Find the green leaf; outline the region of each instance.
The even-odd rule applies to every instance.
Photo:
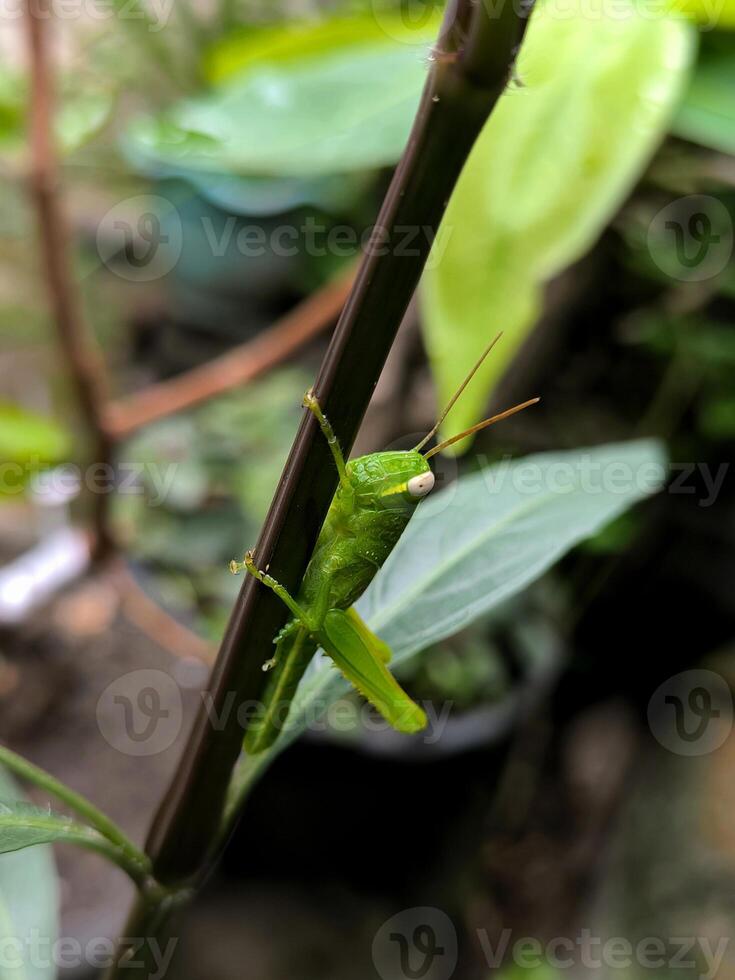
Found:
[[[58,881],[51,849],[45,845],[0,855],[0,943],[5,951],[11,946],[20,950],[21,963],[17,966],[0,966],[0,980],[53,980],[56,971],[48,956],[49,963],[29,955],[28,940],[37,935],[43,949],[50,951],[58,934]],[[4,772],[0,769],[0,798],[16,798],[19,794],[14,784]]]
[[[42,844],[57,843],[72,843],[102,855],[123,869],[137,884],[146,878],[150,870],[150,864],[145,855],[132,854],[95,829],[77,822],[66,816],[21,800],[0,801],[0,856]]]
[[[423,503],[373,584],[356,606],[362,617],[393,649],[395,663],[459,631],[535,580],[574,545],[592,535],[648,493],[660,488],[665,474],[665,456],[658,442],[646,440],[567,452],[539,454],[512,461],[506,460],[465,478]]]
[[[666,458],[661,444],[651,439],[564,452],[539,454],[512,461],[506,460],[461,479],[456,484],[426,499],[420,506],[391,555],[355,609],[393,650],[392,668],[413,655],[464,628],[531,584],[573,546],[595,533],[637,501],[660,488],[666,476]],[[350,687],[323,661],[314,661],[297,692],[286,731],[270,750],[251,759],[243,758],[236,775],[235,794],[243,792],[270,761]]]
[[[677,135],[690,141],[724,153],[735,154],[735,66],[731,52],[700,60],[684,100],[672,124],[672,131]]]
[[[59,462],[67,455],[70,449],[71,441],[68,433],[57,421],[30,411],[12,403],[0,402],[0,461],[17,463],[22,466],[29,464],[43,465]]]
[[[97,843],[97,839],[103,840],[97,832],[80,824],[74,823],[70,818],[54,813],[49,809],[40,807],[18,800],[0,802],[0,855],[36,845],[61,841],[88,845]]]
[[[374,18],[363,18],[347,29],[344,22],[325,22],[313,27],[268,32],[247,42],[245,53],[235,56],[229,48],[213,58],[212,72],[219,77],[231,73],[233,59],[243,70],[206,97],[181,102],[163,117],[137,119],[128,131],[127,148],[138,165],[150,169],[254,177],[319,178],[391,165],[397,160],[405,144],[426,73],[426,47],[435,37],[436,23],[410,33],[376,29]]]
[[[522,87],[511,87],[501,99],[478,140],[453,195],[423,278],[423,321],[440,404],[445,404],[492,335],[502,329],[505,335],[451,415],[452,432],[461,431],[481,417],[489,393],[539,316],[544,283],[587,252],[632,188],[661,139],[685,81],[694,50],[694,31],[687,23],[637,14],[632,0],[625,0],[608,22],[586,15],[579,0],[562,12],[554,6],[562,0],[547,0],[535,11],[518,65]]]

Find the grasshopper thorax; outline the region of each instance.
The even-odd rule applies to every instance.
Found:
[[[370,501],[388,508],[414,506],[434,487],[434,476],[425,457],[415,450],[378,452],[356,458],[347,464],[348,475],[360,502]]]

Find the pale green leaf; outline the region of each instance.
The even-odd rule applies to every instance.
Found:
[[[532,583],[572,547],[592,535],[639,500],[659,489],[666,477],[666,458],[661,444],[652,439],[563,452],[544,453],[512,461],[505,460],[458,481],[421,504],[392,554],[356,607],[368,623],[393,650],[392,667],[474,622]],[[236,779],[242,794],[253,779],[285,747],[350,687],[324,659],[315,661],[298,689],[286,731],[269,751],[242,762]]]
[[[463,479],[422,503],[384,567],[357,606],[362,616],[394,650],[396,662],[458,631],[534,581],[573,545],[587,538],[642,497],[660,488],[665,472],[665,457],[658,442],[640,441],[558,453],[546,453],[502,462]]]
[[[19,950],[19,964],[14,963],[16,957],[6,958],[0,966],[0,980],[54,980],[55,970],[49,955],[58,931],[58,882],[51,849],[45,845],[0,855],[0,944],[6,952],[12,947]],[[0,798],[13,799],[20,793],[8,776],[0,768]],[[49,954],[45,959],[31,957],[28,945],[35,935],[39,938],[39,949],[46,949]]]
[[[423,280],[423,311],[426,339],[441,403],[445,403],[493,334],[503,329],[504,337],[452,413],[450,434],[471,425],[482,414],[489,392],[538,317],[544,283],[587,252],[632,188],[662,138],[685,81],[694,50],[694,31],[687,23],[638,14],[631,0],[622,0],[614,16],[585,16],[581,0],[546,0],[535,10],[519,62],[520,87],[512,85],[501,99],[478,140],[453,195]]]

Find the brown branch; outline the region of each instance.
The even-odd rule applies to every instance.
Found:
[[[214,658],[215,650],[207,641],[174,617],[149,596],[135,579],[124,562],[120,560],[112,563],[112,580],[117,589],[122,601],[124,611],[129,620],[156,643],[175,657],[197,659],[207,664],[211,664]]]
[[[330,283],[304,300],[261,334],[221,356],[167,381],[152,385],[137,393],[108,405],[105,417],[105,426],[115,439],[122,439],[151,422],[185,409],[254,379],[279,364],[336,321],[349,293],[354,277],[354,269],[348,274]]]
[[[27,0],[25,9],[30,70],[29,136],[30,142],[30,186],[37,214],[42,259],[47,291],[61,351],[75,389],[79,406],[91,438],[95,463],[110,464],[112,456],[112,442],[103,424],[107,387],[104,362],[84,319],[74,284],[70,259],[71,245],[59,199],[58,186],[58,168],[53,135],[54,86],[48,48],[47,26],[52,13],[49,0]],[[110,540],[107,520],[109,494],[99,493],[92,497],[91,504],[97,558],[109,550]]]

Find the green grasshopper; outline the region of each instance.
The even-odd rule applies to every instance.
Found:
[[[334,433],[311,390],[304,396],[303,405],[313,413],[330,448],[340,481],[296,598],[267,573],[257,568],[252,550],[247,553],[242,563],[231,562],[231,572],[247,571],[279,596],[294,616],[275,638],[276,654],[262,669],[272,671],[264,694],[262,714],[249,726],[245,739],[246,752],[254,755],[267,749],[279,735],[303,673],[320,646],[333,661],[337,668],[397,731],[412,734],[426,727],[427,716],[400,686],[386,666],[392,655],[387,645],[366,626],[352,606],[368,586],[397,543],[419,501],[432,490],[435,480],[427,459],[452,444],[539,401],[535,398],[483,421],[423,453],[419,452],[431,439],[499,337],[495,338],[468,374],[430,432],[412,450],[376,452],[346,462]]]

